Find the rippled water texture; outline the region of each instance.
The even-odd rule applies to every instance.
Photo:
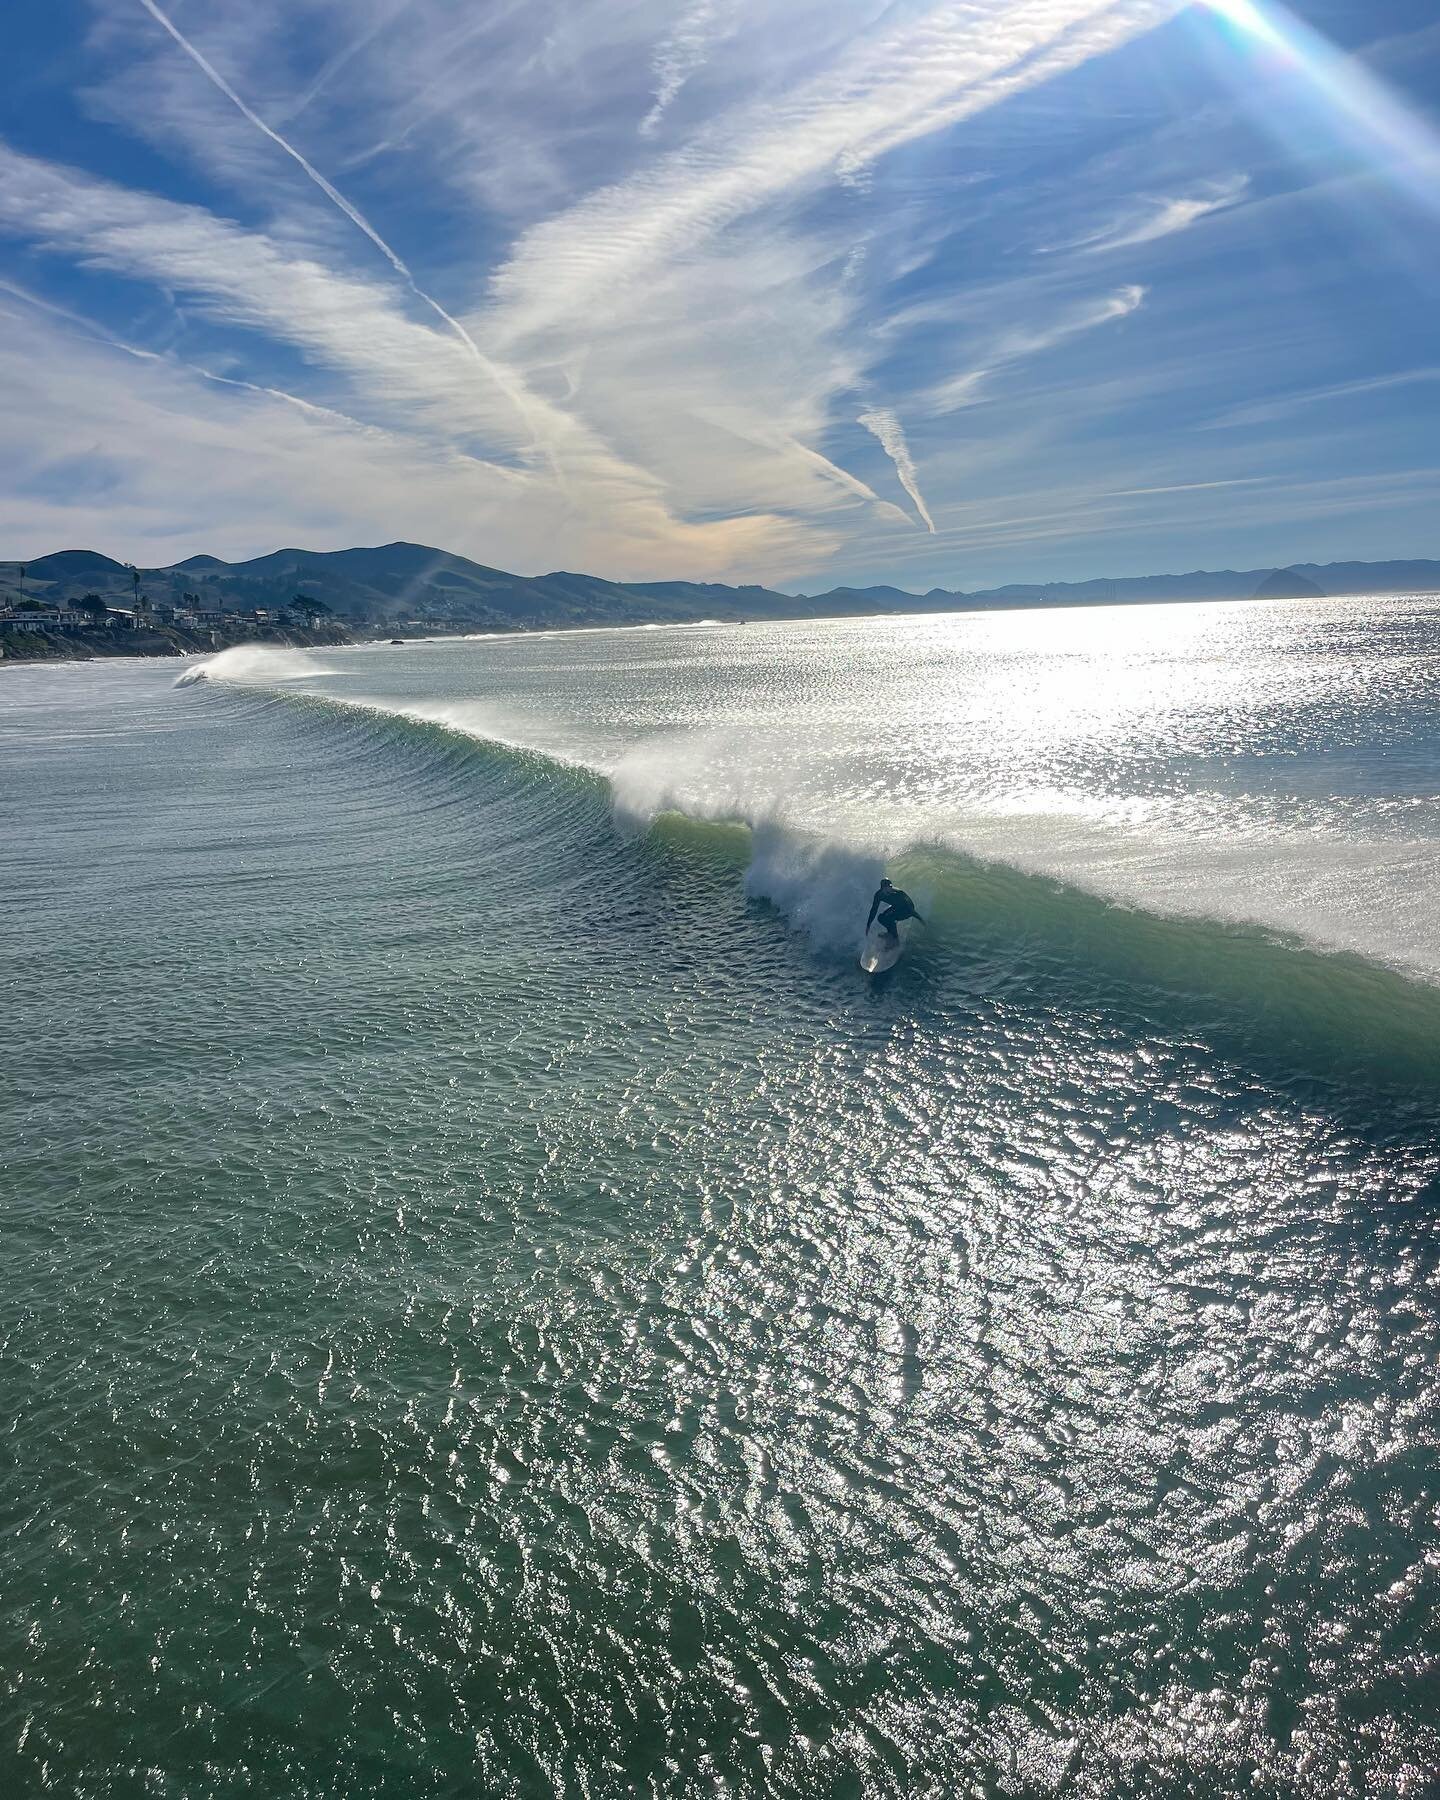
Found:
[[[1435,601],[611,633],[234,659],[177,688],[173,664],[0,670],[5,1261],[0,1276],[0,1788],[71,1795],[1424,1795],[1440,1762],[1436,1695],[1440,1156]],[[854,965],[854,936],[884,854],[928,913],[893,975],[871,983]]]

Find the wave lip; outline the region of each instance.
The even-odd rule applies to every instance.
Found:
[[[327,666],[307,650],[272,645],[240,644],[219,651],[181,672],[172,684],[178,689],[206,682],[229,682],[247,686],[268,687],[273,683],[297,681],[333,675],[340,672]]]
[[[1150,912],[1003,863],[983,861],[942,844],[914,844],[882,861],[872,848],[799,834],[775,819],[753,826],[668,812],[657,815],[649,829],[658,839],[687,852],[728,856],[742,869],[746,893],[772,906],[823,955],[857,957],[871,895],[883,869],[915,898],[924,923],[908,928],[904,963],[938,993],[950,982],[1064,1010],[1125,1010],[1142,1032],[1163,1019],[1168,1033],[1206,1034],[1238,1055],[1260,1055],[1285,1070],[1344,1081],[1358,1076],[1386,1087],[1430,1094],[1440,1087],[1440,989],[1362,956],[1318,949],[1295,937],[1248,923]]]
[[[1097,815],[1030,813],[934,821],[922,807],[889,805],[878,763],[861,802],[850,763],[839,757],[840,800],[825,804],[827,765],[814,743],[789,738],[773,717],[746,735],[727,725],[660,732],[603,757],[581,730],[490,698],[402,698],[306,693],[294,684],[324,672],[306,652],[242,645],[183,673],[180,685],[202,680],[271,689],[296,703],[382,719],[470,746],[472,754],[568,770],[603,793],[623,837],[649,833],[740,862],[747,894],[771,905],[823,955],[855,955],[873,889],[885,870],[910,890],[927,922],[909,960],[923,967],[984,953],[1049,976],[1063,966],[1082,987],[1104,982],[1192,996],[1197,1015],[1285,1021],[1311,1044],[1347,1045],[1368,1059],[1434,1071],[1440,1042],[1440,997],[1430,973],[1297,927],[1279,906],[1247,915],[1245,881],[1268,874],[1282,900],[1320,890],[1325,855],[1360,878],[1359,845],[1293,834],[1280,844],[1230,844],[1208,887],[1192,879],[1198,866],[1148,812],[1128,838]],[[1046,867],[1047,847],[1063,868]]]

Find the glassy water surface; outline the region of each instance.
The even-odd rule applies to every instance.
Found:
[[[1421,1794],[1435,1768],[1437,1224],[1437,601],[1419,599],[577,634],[310,653],[231,652],[209,664],[3,670],[5,1068],[0,1763],[13,1790],[78,1794]],[[870,983],[854,965],[857,931],[882,866],[904,881],[927,917],[893,976]]]

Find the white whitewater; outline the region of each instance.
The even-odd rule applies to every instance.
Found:
[[[1440,599],[1418,598],[1092,608],[647,632],[597,631],[327,653],[322,669],[297,652],[230,650],[182,677],[278,685],[435,723],[592,769],[611,780],[618,819],[637,828],[666,811],[749,824],[757,841],[748,883],[823,943],[853,943],[878,871],[912,846],[936,846],[1036,873],[1148,911],[1250,923],[1440,980],[1440,926],[1432,900],[1440,874]]]

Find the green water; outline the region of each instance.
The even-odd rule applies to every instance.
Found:
[[[4,984],[0,1776],[6,1792],[82,1795],[1353,1795],[1423,1793],[1440,1758],[1435,1690],[1440,1138],[1433,989],[1357,955],[1269,937],[1242,922],[1119,911],[1081,890],[914,840],[894,864],[936,915],[889,981],[869,983],[823,929],[830,897],[871,879],[870,853],[804,840],[785,865],[758,825],[615,815],[613,786],[577,762],[573,720],[558,759],[376,711],[374,701],[562,688],[586,656],[590,694],[696,695],[694,639],[422,647],[411,664],[334,660],[332,678],[176,687],[164,666],[4,672]],[[1422,776],[1360,780],[1352,747],[1344,783],[1290,779],[1297,808],[1320,792],[1430,804]],[[781,637],[732,645],[750,666],[802,654]],[[1428,756],[1423,697],[1405,717],[1412,771]]]

